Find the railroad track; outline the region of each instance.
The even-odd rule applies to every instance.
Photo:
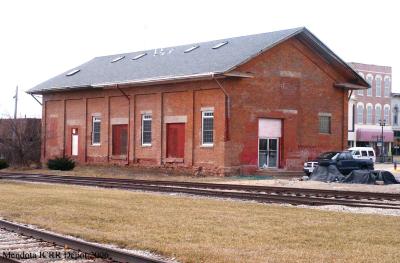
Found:
[[[31,182],[53,183],[123,189],[128,190],[137,190],[170,193],[179,193],[200,196],[205,196],[246,200],[250,200],[267,203],[287,203],[295,205],[309,205],[313,206],[330,205],[342,205],[354,207],[362,207],[392,209],[400,209],[400,194],[353,191],[327,190],[316,189],[296,188],[242,185],[228,184],[185,182],[173,181],[149,180],[122,179],[108,178],[65,176],[28,174],[0,173],[0,179],[4,179]]]
[[[63,262],[86,263],[90,262],[103,263],[117,262],[160,263],[164,261],[140,255],[136,255],[119,250],[59,235],[39,230],[4,220],[0,220],[0,262],[36,262],[40,263],[45,262]]]

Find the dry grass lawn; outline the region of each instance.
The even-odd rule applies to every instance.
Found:
[[[394,262],[400,259],[400,217],[352,214],[268,205],[246,202],[225,201],[209,199],[134,192],[69,186],[19,183],[0,181],[0,217],[20,222],[33,224],[50,230],[83,238],[87,240],[116,244],[121,247],[147,250],[170,257],[175,257],[182,262]]]

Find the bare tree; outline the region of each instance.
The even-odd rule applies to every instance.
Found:
[[[4,158],[10,163],[16,165],[27,165],[40,162],[41,134],[41,125],[40,119],[24,118],[26,119],[0,119],[0,157]]]

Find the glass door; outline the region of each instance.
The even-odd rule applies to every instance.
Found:
[[[277,168],[278,166],[278,152],[279,146],[278,148],[279,139],[277,138],[260,138],[259,141],[259,167],[262,168]]]

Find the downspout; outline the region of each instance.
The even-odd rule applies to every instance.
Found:
[[[116,84],[116,88],[127,98],[128,102],[128,129],[127,134],[128,138],[127,143],[127,165],[129,165],[130,151],[130,121],[131,123],[130,116],[130,109],[131,105],[130,98],[119,86],[120,85]]]
[[[218,80],[214,77],[214,73],[212,76],[212,77],[223,92],[225,96],[225,105],[226,109],[225,114],[225,141],[229,141],[230,140],[229,127],[229,123],[231,111],[230,108],[231,105],[230,98],[226,90]]]

